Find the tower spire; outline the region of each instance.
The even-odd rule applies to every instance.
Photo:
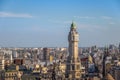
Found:
[[[76,25],[74,21],[72,21],[71,28],[72,29],[76,29]]]

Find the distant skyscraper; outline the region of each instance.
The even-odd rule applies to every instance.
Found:
[[[37,54],[38,50],[35,50],[33,51],[34,55],[34,62],[37,62],[38,61],[37,56]]]
[[[43,60],[47,62],[49,60],[49,56],[50,52],[49,48],[43,48]]]
[[[79,35],[76,29],[76,27],[75,23],[72,23],[71,26],[70,31],[68,36],[69,46],[69,55],[67,59],[66,68],[66,77],[69,79],[73,79],[71,80],[75,79],[74,80],[78,79],[79,80],[81,77],[81,72],[80,68],[81,66],[81,62],[78,55],[78,49]]]

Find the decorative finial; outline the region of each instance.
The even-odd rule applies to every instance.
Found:
[[[76,28],[76,23],[75,25],[74,21],[72,21],[71,28]]]

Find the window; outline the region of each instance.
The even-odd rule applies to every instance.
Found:
[[[6,77],[8,77],[8,74],[6,74]]]
[[[73,64],[72,66],[72,70],[75,70],[75,66]]]
[[[81,69],[80,68],[79,64],[78,66],[77,64],[77,70]]]
[[[68,70],[70,70],[70,66],[68,64],[67,66]]]
[[[80,76],[80,73],[77,73],[77,76]]]

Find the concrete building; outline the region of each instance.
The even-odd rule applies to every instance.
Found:
[[[115,80],[120,80],[120,69],[116,69],[115,72]]]
[[[5,55],[0,54],[0,71],[3,70],[4,70],[4,63],[5,65],[4,61],[5,63],[4,56]]]
[[[19,65],[23,65],[25,62],[25,60],[23,59],[16,58],[18,59],[14,59],[14,64]]]
[[[22,71],[19,71],[19,66],[17,64],[15,67],[15,70],[7,70],[3,72],[2,72],[1,76],[2,74],[2,80],[21,80],[21,75],[22,77],[23,73]]]
[[[12,52],[13,58],[17,58],[18,56],[18,54],[16,50],[13,50]]]
[[[78,49],[79,35],[77,31],[77,29],[75,23],[72,23],[71,26],[70,31],[68,36],[69,46],[69,56],[67,57],[66,68],[66,78],[71,80],[76,79],[74,80],[79,80],[81,77],[81,69],[80,71],[81,64],[78,54]]]
[[[49,59],[50,49],[48,48],[43,48],[43,61],[47,62]]]
[[[33,54],[34,60],[34,62],[37,62],[38,60],[37,55],[38,49],[34,49],[33,52],[34,56]]]
[[[10,63],[13,63],[13,57],[11,53],[10,56]]]

